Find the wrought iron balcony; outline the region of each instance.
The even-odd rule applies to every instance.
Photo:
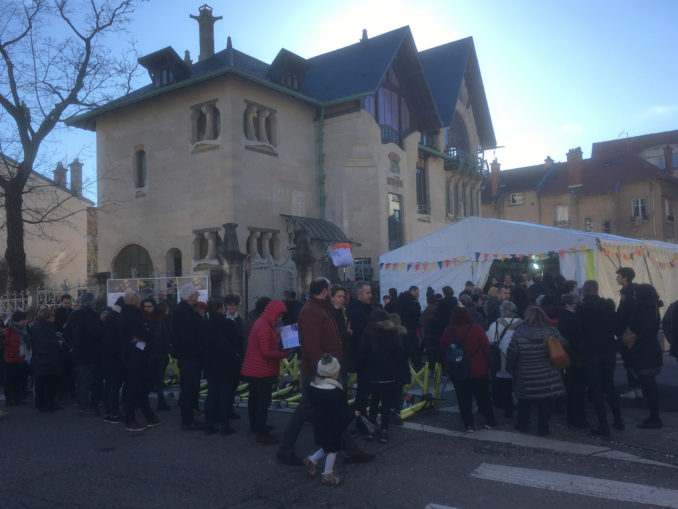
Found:
[[[461,172],[461,174],[473,177],[477,177],[483,180],[489,177],[489,166],[486,160],[476,155],[471,154],[458,150],[454,147],[449,147],[445,152],[448,157],[445,159],[445,170]]]
[[[394,143],[400,146],[401,142],[400,141],[401,137],[399,132],[391,126],[387,125],[381,125],[381,138],[382,144],[390,143]]]

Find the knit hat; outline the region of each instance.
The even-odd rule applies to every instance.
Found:
[[[318,362],[317,367],[317,373],[319,377],[324,378],[335,378],[338,374],[340,370],[340,366],[339,362],[335,357],[326,352]]]

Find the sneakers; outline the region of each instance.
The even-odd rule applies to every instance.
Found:
[[[632,400],[638,399],[642,399],[643,398],[642,389],[640,388],[633,388],[628,391],[620,395],[621,398]]]
[[[388,435],[388,431],[386,429],[382,429],[380,435],[379,440],[378,438],[379,443],[384,444],[388,443],[389,439]]]
[[[146,426],[145,426],[141,424],[136,421],[132,421],[132,422],[126,425],[124,429],[125,429],[125,431],[135,432],[142,431],[146,429]]]
[[[154,417],[154,418],[147,422],[146,426],[149,428],[153,428],[158,426],[163,423],[162,422],[158,417]]]
[[[308,457],[307,457],[303,459],[303,462],[306,468],[307,472],[310,477],[315,477],[316,473],[316,464]]]
[[[321,477],[321,482],[323,485],[334,486],[338,486],[342,484],[343,480],[333,472],[323,473]]]
[[[290,466],[299,466],[303,464],[302,460],[299,459],[293,451],[283,450],[279,450],[276,455],[277,459],[284,464]]]
[[[261,444],[264,445],[273,445],[278,443],[278,439],[277,436],[270,434],[259,434],[256,438],[256,442]]]

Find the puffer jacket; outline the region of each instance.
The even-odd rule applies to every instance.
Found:
[[[539,326],[523,323],[514,332],[506,354],[506,369],[513,377],[513,389],[518,399],[554,399],[565,395],[565,388],[560,373],[551,366],[546,339],[552,335],[560,342],[563,347],[567,348],[567,342],[553,326]]]
[[[242,376],[253,378],[278,377],[280,360],[287,357],[288,353],[280,350],[278,344],[278,338],[275,328],[275,321],[278,315],[284,314],[287,310],[281,300],[272,300],[266,307],[262,314],[254,324],[250,332],[247,349],[241,371]]]
[[[30,361],[30,352],[31,354],[30,340],[27,327],[19,327],[10,319],[7,323],[7,327],[3,330],[4,340],[4,362],[7,364],[19,364]]]
[[[455,312],[452,316],[451,321],[451,325],[444,330],[440,340],[440,350],[444,357],[449,345],[454,342],[461,343],[463,337],[463,345],[465,356],[469,359],[470,365],[470,378],[481,378],[487,375],[488,367],[488,360],[490,348],[488,338],[482,327],[476,324],[470,314],[465,309]]]

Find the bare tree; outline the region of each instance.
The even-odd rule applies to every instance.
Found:
[[[11,158],[18,163],[0,174],[0,185],[6,217],[7,244],[5,252],[11,290],[18,291],[27,288],[26,255],[24,247],[24,224],[56,220],[60,216],[53,210],[34,211],[27,214],[23,206],[25,194],[34,190],[27,184],[35,166],[41,145],[64,117],[96,106],[112,98],[128,92],[136,63],[114,55],[105,42],[106,35],[123,30],[136,4],[143,0],[0,0],[0,154]]]

